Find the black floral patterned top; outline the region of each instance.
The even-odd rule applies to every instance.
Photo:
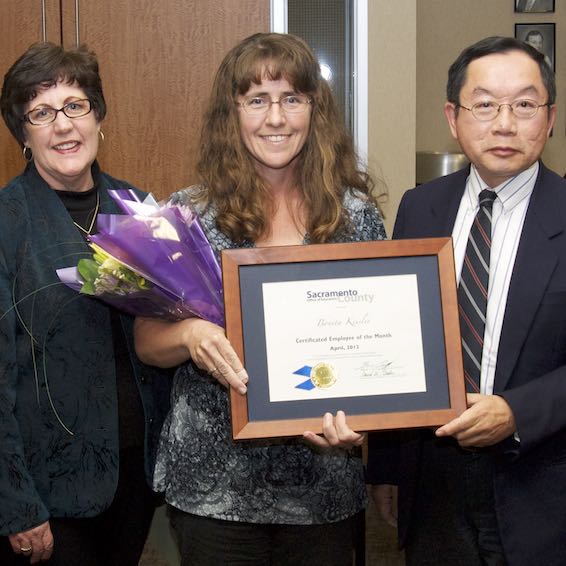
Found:
[[[346,519],[363,508],[367,501],[360,450],[317,450],[299,439],[272,441],[233,442],[231,437],[227,390],[214,379],[189,361],[180,366],[175,375],[172,392],[172,407],[162,430],[154,478],[154,488],[164,492],[168,503],[185,512],[218,519],[257,523],[288,524],[319,524]],[[351,218],[352,233],[334,238],[334,242],[379,240],[386,237],[380,212],[360,194],[348,190],[343,203]],[[214,211],[210,208],[198,211],[204,230],[214,250],[218,253],[223,249],[237,246],[216,228]],[[172,203],[186,203],[195,187],[173,194]],[[246,243],[238,247],[248,247],[254,244]]]

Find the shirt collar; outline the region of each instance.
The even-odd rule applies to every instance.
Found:
[[[497,186],[493,188],[502,206],[503,213],[509,212],[524,199],[530,197],[535,185],[539,170],[539,162],[537,161],[532,166]],[[470,208],[478,209],[479,203],[479,194],[483,189],[488,188],[481,178],[475,166],[472,163],[466,186],[466,194],[469,201]]]

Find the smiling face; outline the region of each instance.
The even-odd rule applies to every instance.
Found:
[[[453,103],[446,103],[445,112],[452,134],[468,158],[476,167],[482,179],[492,188],[525,170],[539,159],[554,123],[556,108],[541,107],[532,119],[517,119],[508,106],[501,107],[497,117],[490,121],[479,121],[466,109],[456,107]],[[509,104],[519,99],[529,99],[544,105],[548,99],[548,94],[543,82],[538,64],[525,53],[518,51],[488,55],[472,61],[467,68],[466,78],[459,95],[460,105],[470,108],[480,102],[495,102],[499,104]]]
[[[280,104],[272,104],[270,109],[266,113],[255,116],[249,115],[240,105],[239,110],[240,130],[243,142],[253,159],[258,172],[264,180],[273,186],[285,175],[294,172],[297,157],[305,144],[309,131],[311,116],[311,104],[307,105],[306,109],[300,113],[286,113],[281,108]],[[253,96],[269,97],[273,102],[290,95],[298,94],[286,79],[274,80],[264,79],[259,86],[253,83],[248,91],[243,95],[237,97],[237,102],[241,103]]]
[[[62,112],[58,112],[55,121],[41,127],[25,123],[25,145],[32,150],[34,162],[39,173],[51,188],[62,190],[83,191],[93,188],[93,180],[91,174],[91,166],[97,155],[99,125],[92,110],[89,114],[78,118],[69,118]],[[63,82],[57,82],[54,86],[38,91],[38,95],[27,104],[25,112],[45,106],[58,109],[75,100],[87,98],[83,90],[75,84],[69,85]]]

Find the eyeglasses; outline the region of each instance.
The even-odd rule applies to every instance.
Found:
[[[44,106],[36,108],[30,111],[23,116],[23,120],[33,125],[46,125],[56,120],[58,112],[62,112],[69,118],[78,118],[86,115],[92,111],[92,105],[89,99],[80,99],[69,102],[59,109],[56,109],[49,106]]]
[[[308,95],[296,94],[283,97],[278,100],[273,100],[269,97],[265,96],[254,96],[247,99],[243,102],[237,102],[236,104],[242,107],[247,114],[252,115],[260,115],[268,112],[273,104],[279,104],[281,109],[286,113],[293,114],[305,112],[307,106],[313,102]]]
[[[534,117],[537,113],[540,107],[551,106],[549,103],[539,104],[535,101],[528,99],[520,99],[510,103],[506,103],[500,104],[493,101],[488,101],[476,103],[470,108],[457,104],[456,107],[465,109],[471,112],[475,119],[479,121],[490,121],[496,118],[503,106],[508,106],[515,117],[521,119],[529,119]]]

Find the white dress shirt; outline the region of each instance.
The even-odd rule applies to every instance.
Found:
[[[495,187],[488,187],[478,174],[476,168],[472,165],[452,232],[457,278],[459,282],[470,230],[479,208],[479,193],[486,188],[494,190],[498,196],[493,203],[492,216],[492,239],[490,257],[490,267],[486,321],[482,355],[480,393],[485,394],[492,394],[495,374],[498,349],[510,282],[519,243],[529,202],[539,170],[539,165],[537,161],[529,168],[518,175]]]

